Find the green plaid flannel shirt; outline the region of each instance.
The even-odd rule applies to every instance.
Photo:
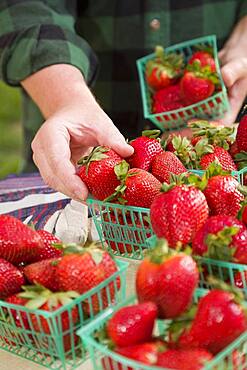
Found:
[[[189,39],[211,34],[217,34],[219,49],[228,37],[236,22],[247,13],[247,0],[114,0],[43,0],[0,0],[0,76],[8,84],[18,86],[23,79],[46,66],[59,63],[64,63],[76,66],[82,73],[96,96],[101,105],[124,135],[130,137],[137,134],[144,126],[141,101],[136,68],[136,59],[151,52],[156,44],[160,44],[166,46]],[[30,144],[35,132],[41,124],[43,119],[38,109],[28,96],[23,92],[24,128],[27,141],[25,147],[30,157]]]

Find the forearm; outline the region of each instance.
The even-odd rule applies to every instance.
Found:
[[[21,83],[24,88],[38,106],[46,119],[53,115],[56,112],[67,106],[82,104],[89,107],[93,106],[97,107],[97,104],[85,81],[81,72],[74,66],[66,64],[57,64],[45,68],[35,73],[24,80]]]

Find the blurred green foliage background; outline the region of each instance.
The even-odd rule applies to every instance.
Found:
[[[8,86],[2,82],[0,82],[0,179],[5,177],[11,173],[17,173],[20,171],[22,164],[21,154],[22,152],[22,139],[21,116],[21,97],[20,92],[18,88],[13,88]]]

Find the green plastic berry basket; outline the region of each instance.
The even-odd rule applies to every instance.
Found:
[[[148,366],[122,356],[115,353],[107,348],[107,346],[97,341],[96,336],[98,331],[104,327],[106,323],[110,318],[119,308],[136,303],[136,299],[134,296],[123,302],[121,304],[107,310],[92,322],[80,329],[78,333],[89,352],[90,358],[92,362],[94,370],[169,370],[167,369],[155,366]],[[209,362],[201,370],[246,370],[247,358],[247,332],[245,332]],[[157,335],[164,335],[167,327],[168,321],[159,321],[157,327]],[[206,290],[198,289],[194,297],[194,302],[197,302],[202,296],[206,294]]]
[[[216,70],[219,76],[220,84],[220,91],[216,92],[210,97],[200,102],[172,111],[155,114],[152,113],[152,93],[146,82],[145,75],[146,63],[153,58],[155,54],[153,53],[141,58],[137,60],[137,66],[140,84],[143,109],[143,113],[145,118],[152,121],[157,127],[163,131],[170,131],[180,129],[181,127],[185,127],[188,120],[193,118],[210,119],[220,119],[229,109],[229,104],[226,87],[225,86],[221,75],[217,51],[216,35],[211,35],[184,42],[165,48],[165,52],[169,53],[173,52],[182,53],[187,61],[196,49],[198,46],[212,49],[216,66]]]
[[[80,344],[80,338],[75,334],[78,329],[92,321],[105,310],[123,300],[126,295],[126,271],[129,263],[121,261],[116,261],[119,270],[103,282],[94,288],[54,312],[50,312],[42,310],[31,310],[25,307],[0,301],[0,348],[50,369],[57,370],[71,370],[76,368],[86,360],[87,356],[86,349]],[[65,318],[69,318],[69,325],[67,330],[63,330],[62,323]],[[72,315],[78,309],[78,320],[74,323],[72,319]],[[15,319],[15,313],[19,318],[19,322],[17,325]],[[35,330],[32,323],[35,322]]]
[[[207,276],[213,276],[220,279],[236,288],[235,279],[236,274],[239,278],[238,279],[239,282],[241,280],[243,284],[241,288],[243,291],[245,297],[247,300],[247,265],[229,262],[208,258],[197,256],[192,256],[198,265],[200,277],[199,278],[199,288],[208,289],[212,289],[212,287],[207,280]],[[155,245],[158,238],[154,235],[148,239],[148,244],[152,249]]]
[[[154,234],[150,223],[150,209],[130,206],[126,206],[92,199],[88,199],[87,202],[91,214],[97,231],[99,235],[103,248],[107,248],[109,250],[115,255],[132,259],[140,260],[144,258],[143,251],[149,247],[147,240]]]

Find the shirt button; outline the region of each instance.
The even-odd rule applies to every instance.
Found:
[[[150,23],[150,28],[154,31],[156,31],[160,29],[160,21],[158,19],[154,18]]]

